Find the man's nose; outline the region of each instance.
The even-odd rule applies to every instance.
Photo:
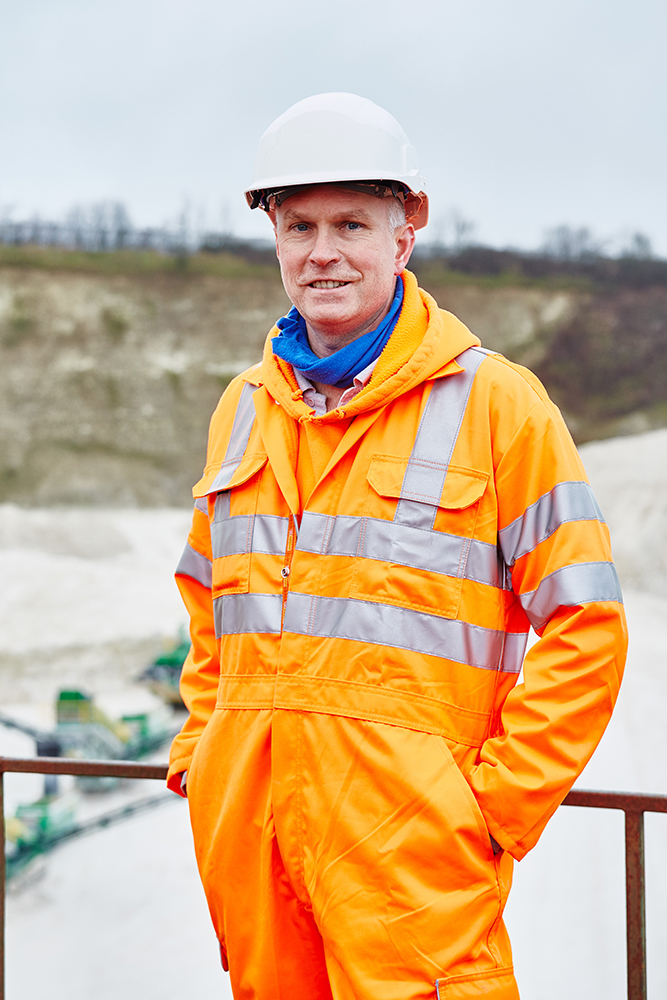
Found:
[[[339,260],[341,256],[335,237],[335,232],[328,228],[322,227],[317,230],[311,249],[310,256],[311,262],[319,266],[325,266],[330,263],[333,263]]]

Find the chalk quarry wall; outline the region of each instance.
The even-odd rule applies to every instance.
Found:
[[[179,505],[189,502],[190,488],[201,474],[209,418],[229,378],[260,358],[267,329],[289,306],[279,281],[233,280],[207,276],[104,276],[7,269],[0,272],[0,499],[24,504]]]
[[[102,275],[3,267],[0,271],[0,501],[28,505],[179,506],[189,504],[191,485],[201,476],[209,416],[230,377],[259,359],[271,323],[290,307],[278,277],[230,279],[207,274]],[[518,287],[490,288],[454,285],[430,288],[441,306],[457,314],[489,346],[536,370],[564,410],[575,436],[582,440],[650,429],[667,421],[667,363],[667,288],[602,297],[584,291]],[[628,370],[619,382],[612,369],[618,354]],[[650,383],[648,391],[640,384],[643,370]]]

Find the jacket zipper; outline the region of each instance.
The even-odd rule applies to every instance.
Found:
[[[297,534],[296,524],[293,516],[291,513],[289,518],[286,548],[284,565],[281,570],[282,584],[281,632],[281,634],[283,629],[287,597],[289,590],[289,578],[291,571],[291,567]]]

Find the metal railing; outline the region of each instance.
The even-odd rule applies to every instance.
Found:
[[[622,810],[625,814],[627,989],[628,1000],[647,1000],[645,892],[644,835],[644,812],[667,813],[667,796],[576,790],[569,793],[562,804],[568,806]],[[162,780],[166,780],[167,766],[123,761],[95,761],[60,758],[14,758],[0,757],[0,1000],[5,1000],[4,953],[5,931],[5,875],[4,774],[8,772]]]
[[[667,796],[635,793],[623,793],[578,790],[569,792],[562,805],[623,810],[625,814],[626,917],[627,979],[627,1000],[647,1000],[646,926],[645,907],[644,812],[667,813]]]
[[[157,764],[148,764],[125,761],[96,761],[67,758],[40,757],[34,758],[14,758],[0,757],[0,1000],[5,1000],[5,919],[6,873],[4,800],[4,774],[10,772],[97,777],[109,777],[158,780],[166,781],[167,765]]]

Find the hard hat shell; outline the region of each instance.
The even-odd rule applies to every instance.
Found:
[[[339,182],[392,181],[404,186],[406,190],[406,214],[417,228],[426,224],[428,202],[425,191],[425,182],[419,171],[416,152],[402,128],[393,116],[369,100],[350,93],[330,93],[312,96],[296,103],[272,123],[260,139],[252,183],[245,193],[249,205],[255,207],[261,194],[290,187]]]

